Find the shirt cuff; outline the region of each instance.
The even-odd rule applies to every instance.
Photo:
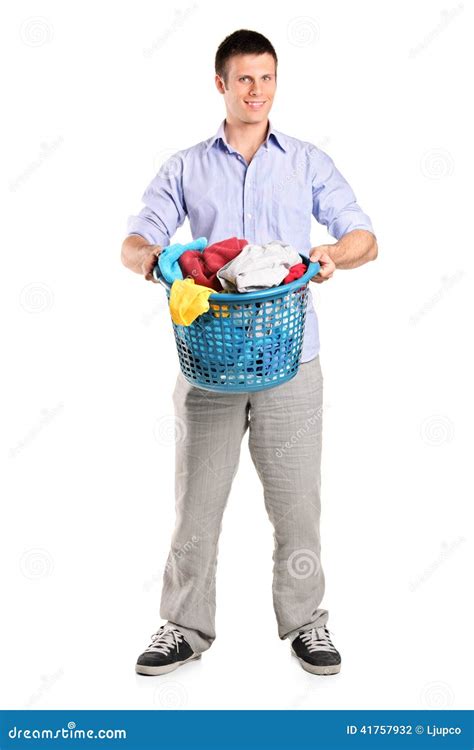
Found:
[[[354,213],[344,213],[337,216],[337,217],[328,227],[329,233],[338,240],[347,233],[356,229],[366,230],[375,235],[371,222],[368,216],[363,214],[354,215]]]
[[[151,244],[166,247],[169,243],[169,238],[148,221],[145,219],[135,216],[130,216],[127,222],[127,231],[128,235],[137,234],[141,236]]]

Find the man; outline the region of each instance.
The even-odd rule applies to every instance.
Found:
[[[265,505],[274,529],[273,601],[280,639],[288,639],[303,668],[314,674],[333,674],[340,671],[341,659],[327,629],[328,611],[320,608],[325,581],[320,559],[320,471],[322,428],[322,379],[317,318],[309,295],[301,364],[297,376],[282,385],[261,391],[229,394],[192,387],[179,372],[173,396],[176,415],[186,426],[184,438],[176,444],[176,523],[164,575],[160,614],[166,621],[152,637],[149,647],[138,657],[136,672],[151,675],[166,673],[197,657],[215,640],[215,572],[222,517],[238,464],[242,438],[248,428],[250,453],[264,488]],[[122,246],[122,262],[150,281],[157,256],[188,215],[193,237],[205,236],[210,243],[235,235],[257,245],[281,239],[322,266],[313,281],[319,284],[331,278],[336,268],[351,269],[377,258],[377,244],[369,217],[359,208],[352,190],[327,154],[313,145],[275,131],[268,118],[277,87],[277,55],[267,38],[251,30],[238,30],[220,44],[215,59],[215,84],[225,103],[226,116],[215,136],[171,156],[144,192],[144,208],[128,221],[128,235]],[[311,248],[310,233],[312,214],[338,242]]]

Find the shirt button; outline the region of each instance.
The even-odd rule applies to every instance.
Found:
[[[251,213],[247,213],[247,218],[251,219],[252,218],[252,214]]]

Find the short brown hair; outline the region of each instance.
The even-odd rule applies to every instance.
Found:
[[[270,41],[260,33],[246,29],[241,29],[234,32],[225,38],[219,46],[215,58],[215,71],[227,84],[227,62],[233,56],[247,54],[263,54],[268,53],[275,59],[275,68],[278,62],[276,53],[274,48]]]

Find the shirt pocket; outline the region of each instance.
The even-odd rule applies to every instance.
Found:
[[[290,174],[286,178],[273,183],[271,197],[271,227],[276,239],[287,241],[288,237],[309,235],[311,227],[312,205],[312,190],[311,185],[307,184],[297,177]]]

